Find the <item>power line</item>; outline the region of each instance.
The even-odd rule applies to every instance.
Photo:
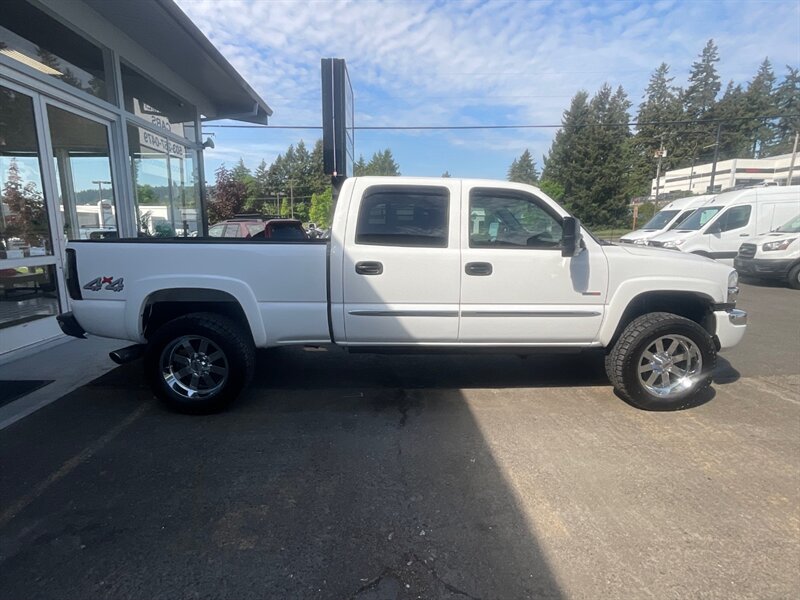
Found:
[[[739,117],[732,117],[713,119],[690,120],[650,121],[633,121],[621,123],[590,123],[579,125],[570,125],[571,128],[577,128],[597,126],[602,127],[637,127],[645,125],[657,126],[678,125],[693,125],[714,124],[727,122],[757,120],[768,120],[786,118],[798,118],[800,115],[765,115],[763,116]],[[356,126],[352,129],[364,131],[370,130],[375,131],[401,131],[418,130],[422,131],[441,130],[492,130],[564,128],[564,124],[516,124],[514,125],[488,125],[416,126]],[[211,124],[205,123],[204,128],[262,129],[318,130],[322,129],[322,126],[298,125],[269,125],[247,124]]]

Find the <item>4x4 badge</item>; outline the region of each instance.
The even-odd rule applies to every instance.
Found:
[[[94,291],[99,291],[103,289],[110,291],[119,292],[123,290],[124,286],[124,278],[119,278],[115,279],[113,277],[97,277],[83,286],[83,289]],[[106,288],[103,288],[104,284]]]

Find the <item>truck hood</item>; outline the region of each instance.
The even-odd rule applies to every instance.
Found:
[[[625,241],[632,242],[639,239],[648,239],[658,234],[662,230],[652,229],[639,229],[624,235],[619,239]]]
[[[672,241],[681,239],[685,239],[691,236],[696,235],[698,232],[694,230],[687,231],[677,229],[679,230],[670,230],[655,236],[649,239],[661,242]]]
[[[717,264],[714,260],[701,255],[681,252],[671,249],[658,248],[647,246],[637,246],[618,246],[629,254],[646,258],[655,256],[672,259],[679,262],[676,264],[681,264],[684,268],[691,262],[695,263],[699,261],[705,263],[711,262]]]

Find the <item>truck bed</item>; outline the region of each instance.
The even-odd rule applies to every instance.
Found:
[[[76,262],[77,284],[70,286],[80,292],[83,301],[72,301],[73,312],[80,322],[91,322],[97,335],[145,341],[139,332],[139,325],[149,297],[158,290],[168,287],[199,298],[205,289],[221,290],[239,302],[251,326],[255,343],[259,346],[305,343],[320,343],[330,341],[327,305],[327,243],[323,240],[313,240],[277,242],[219,238],[138,238],[127,240],[77,241],[69,243]],[[121,285],[112,285],[121,279]]]

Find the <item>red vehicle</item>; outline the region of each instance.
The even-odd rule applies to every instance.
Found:
[[[308,239],[308,235],[303,228],[300,220],[267,215],[251,214],[241,214],[211,226],[209,232],[209,237],[240,238],[275,240],[299,240]]]

